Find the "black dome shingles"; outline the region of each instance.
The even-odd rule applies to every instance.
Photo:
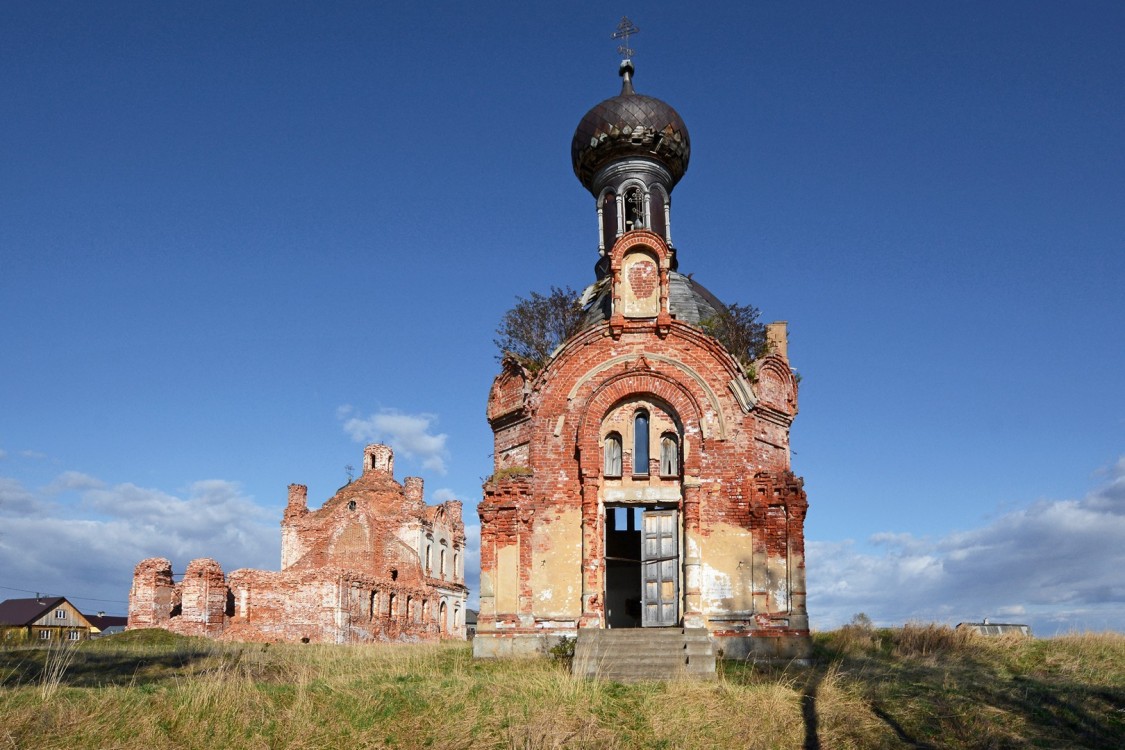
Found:
[[[622,94],[608,99],[594,106],[583,118],[577,128],[572,143],[572,161],[575,173],[586,188],[591,189],[594,176],[601,167],[613,160],[633,156],[647,157],[661,162],[671,173],[673,187],[686,171],[690,156],[690,139],[685,123],[675,109],[660,99],[633,93],[631,84],[627,78]]]

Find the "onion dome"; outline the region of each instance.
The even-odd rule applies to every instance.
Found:
[[[621,94],[606,100],[593,107],[583,118],[576,129],[572,143],[572,161],[575,174],[583,185],[593,193],[596,176],[601,168],[614,161],[627,158],[641,158],[656,161],[667,169],[671,176],[670,188],[676,184],[687,170],[690,154],[690,138],[685,124],[675,109],[661,100],[635,93],[632,83],[633,65],[628,59],[621,63],[620,74],[623,79]]]

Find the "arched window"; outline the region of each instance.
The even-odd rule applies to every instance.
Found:
[[[661,189],[657,186],[650,192],[650,218],[649,225],[652,230],[667,241],[666,220],[665,212],[666,200],[665,195]]]
[[[661,476],[678,476],[680,472],[679,467],[679,448],[677,439],[675,435],[671,433],[664,433],[661,438],[660,469]]]
[[[444,547],[440,550],[440,574],[443,579],[446,577],[446,551]]]
[[[647,475],[649,471],[649,415],[647,411],[641,410],[634,415],[633,475]]]
[[[604,466],[603,475],[607,477],[620,477],[622,472],[622,444],[620,435],[615,432],[609,434],[605,437],[604,444]]]
[[[644,215],[644,193],[639,189],[634,187],[627,190],[624,197],[624,202],[625,230],[630,231],[636,229],[640,229],[645,226]]]
[[[425,563],[427,576],[432,573],[432,545],[428,544],[426,546],[426,559]]]
[[[602,236],[603,248],[607,249],[613,246],[616,237],[618,228],[617,219],[617,198],[615,192],[607,191],[602,200]]]

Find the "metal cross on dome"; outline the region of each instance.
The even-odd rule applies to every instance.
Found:
[[[624,39],[624,43],[617,48],[618,53],[622,55],[626,59],[630,59],[634,53],[633,49],[629,47],[629,39],[630,35],[639,33],[640,29],[629,19],[624,15],[617,27],[617,31],[611,35],[611,39]]]

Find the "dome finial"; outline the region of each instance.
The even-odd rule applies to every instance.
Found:
[[[622,78],[622,85],[621,96],[629,96],[635,94],[632,82],[632,75],[634,71],[634,67],[631,60],[626,59],[621,62],[619,69],[619,74]]]
[[[641,31],[627,16],[623,16],[617,27],[616,31],[611,35],[611,39],[623,39],[624,43],[617,47],[617,52],[623,56],[619,69],[619,74],[623,79],[621,96],[635,95],[631,79],[634,69],[631,58],[634,53],[633,49],[629,47],[629,37]]]

